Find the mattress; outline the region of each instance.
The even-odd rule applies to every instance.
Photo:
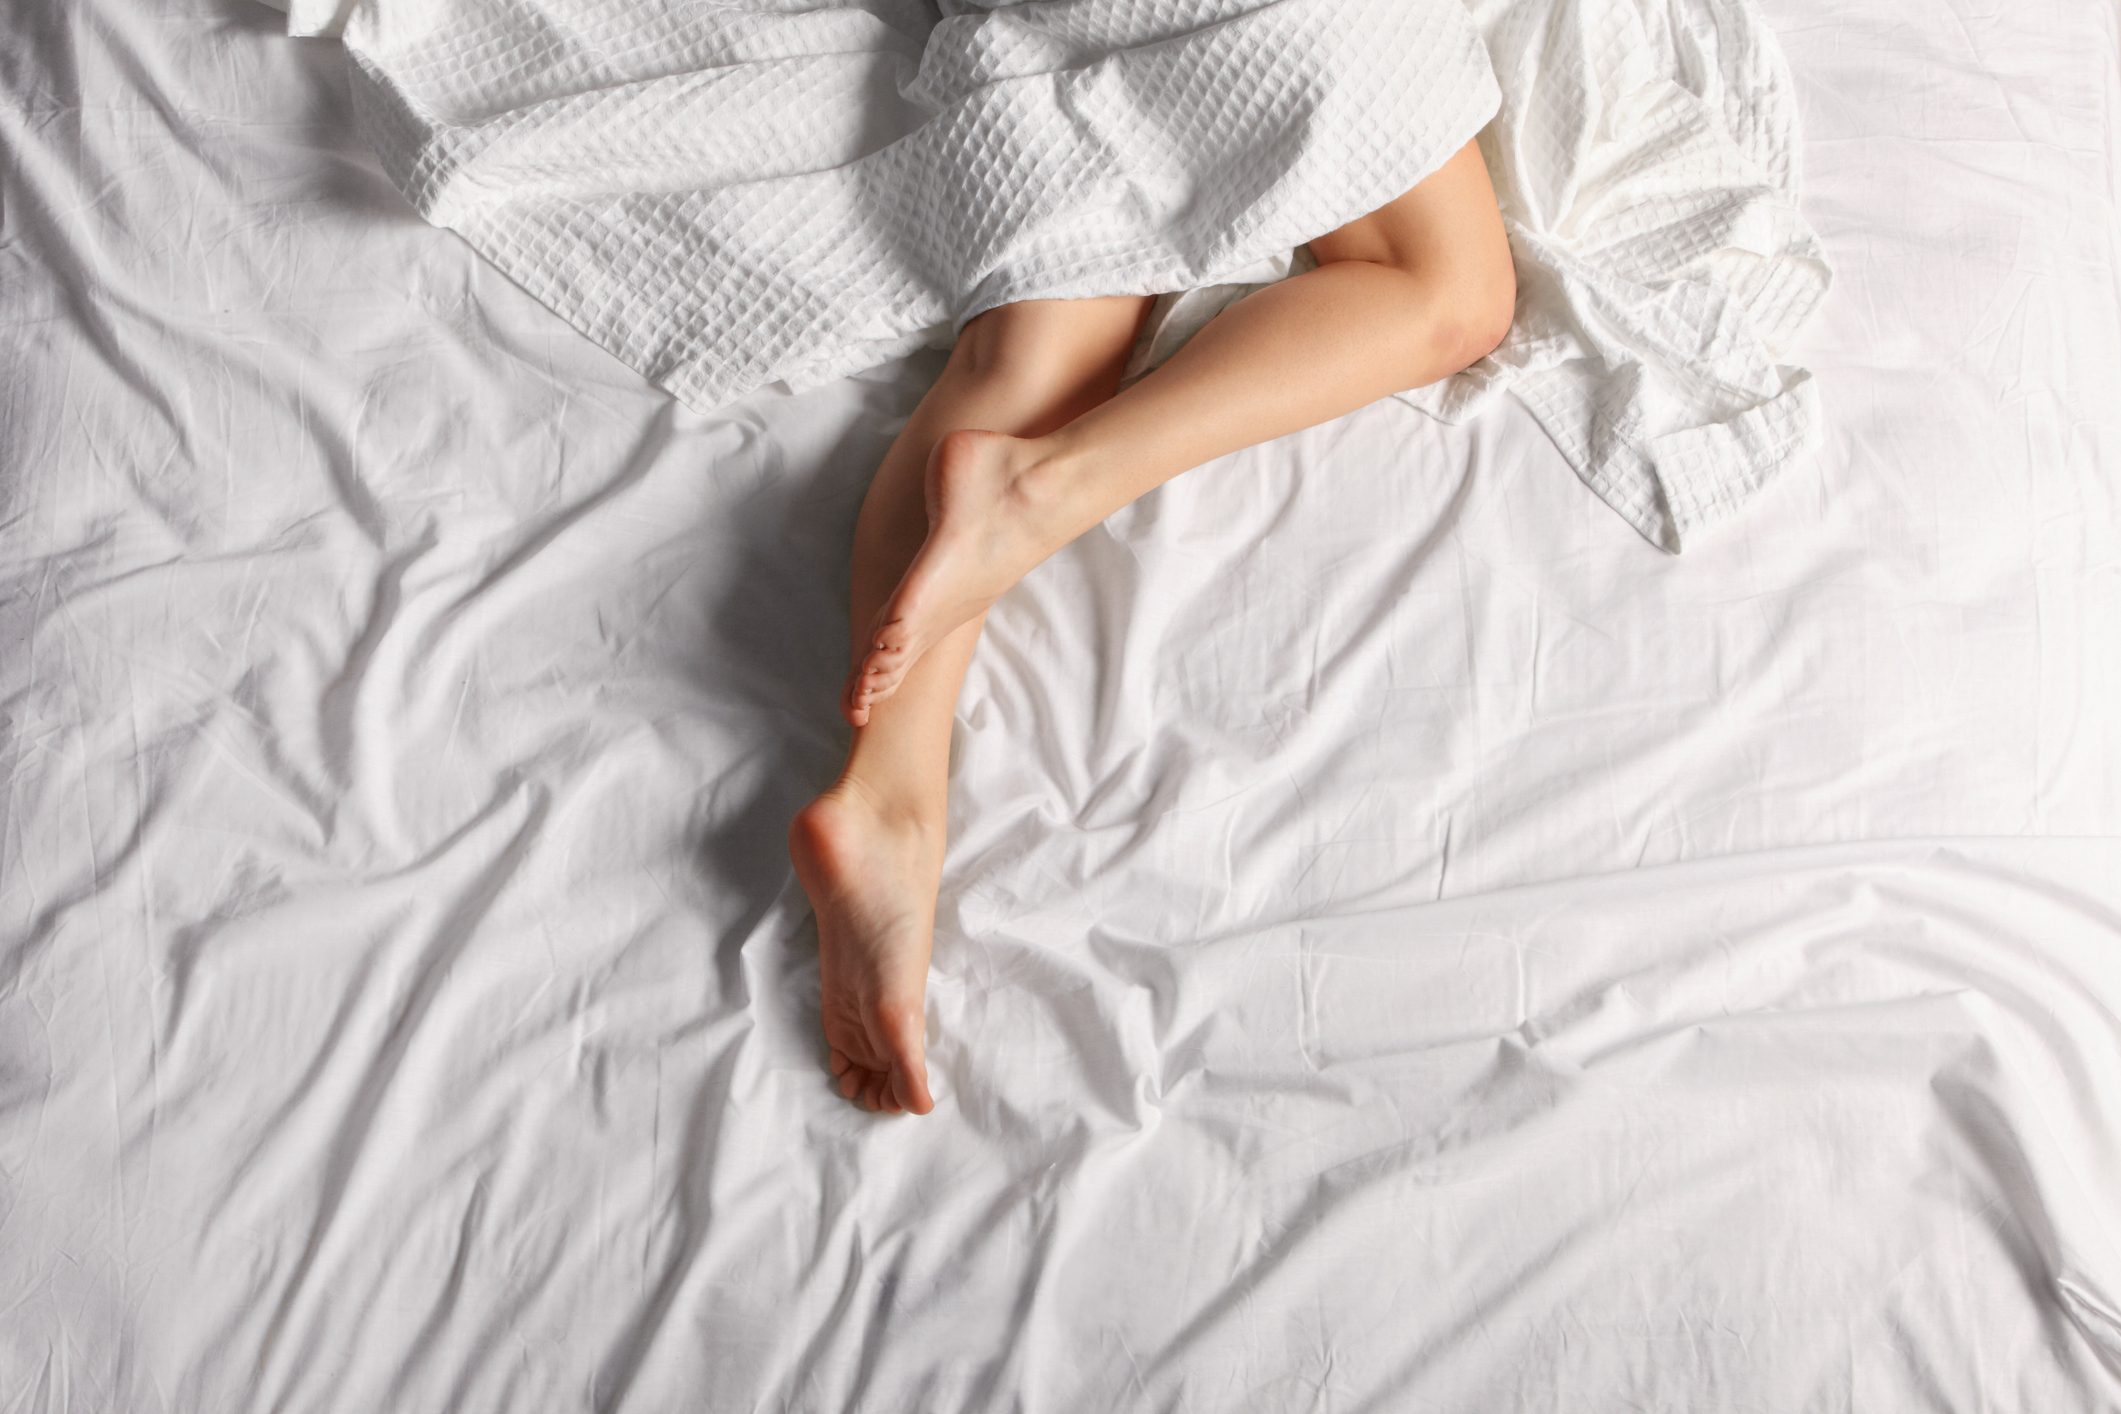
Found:
[[[1800,100],[1804,203],[1836,278],[1801,349],[1825,423],[1819,448],[1678,557],[1619,522],[1512,401],[1452,427],[1391,399],[1180,476],[1068,546],[995,605],[960,701],[928,1023],[933,1114],[869,1115],[832,1093],[817,1019],[815,931],[783,849],[786,821],[838,768],[851,526],[870,472],[942,358],[929,349],[799,392],[762,390],[711,414],[683,408],[406,207],[353,132],[342,51],[250,3],[13,5],[0,55],[0,1197],[0,1407],[18,1411],[1434,1409],[2116,1410],[2121,1385],[2121,440],[2114,11],[2062,0],[1982,14],[1941,0],[1766,0]]]

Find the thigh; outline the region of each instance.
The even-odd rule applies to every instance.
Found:
[[[1410,190],[1380,208],[1308,244],[1320,264],[1338,260],[1363,260],[1408,269],[1443,269],[1466,278],[1493,279],[1511,274],[1507,237],[1484,160],[1476,141],[1470,141]]]

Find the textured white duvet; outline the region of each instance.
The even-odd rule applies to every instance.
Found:
[[[1309,261],[1302,244],[1390,201],[1479,133],[1522,273],[1517,324],[1504,345],[1465,374],[1402,396],[1437,416],[1460,421],[1507,388],[1523,398],[1581,477],[1647,537],[1674,551],[1811,446],[1818,415],[1805,370],[1780,363],[1829,282],[1816,240],[1798,213],[1789,81],[1771,35],[1746,0],[1482,0],[1470,11],[1457,0],[969,0],[657,6],[633,0],[355,0],[349,5],[295,2],[291,32],[344,32],[362,129],[393,181],[427,220],[454,229],[511,278],[633,366],[702,412],[774,378],[801,389],[949,336],[977,312],[1011,300],[1131,293],[1167,294],[1144,334],[1134,371],[1150,368],[1228,301]]]

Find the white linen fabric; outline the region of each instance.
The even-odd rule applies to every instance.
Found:
[[[1130,373],[1147,372],[1234,298],[1310,264],[1303,242],[1378,208],[1479,134],[1523,276],[1517,323],[1502,348],[1463,374],[1401,395],[1441,419],[1462,420],[1507,387],[1524,399],[1580,476],[1645,536],[1675,552],[1813,444],[1818,414],[1806,372],[1779,363],[1829,283],[1817,242],[1797,212],[1793,108],[1773,35],[1744,0],[1483,0],[1470,11],[1457,0],[957,0],[749,1],[673,7],[627,0],[361,0],[294,8],[292,33],[341,33],[353,58],[360,124],[396,185],[427,220],[457,231],[503,272],[644,374],[703,412],[773,379],[799,390],[950,336],[977,312],[1014,299],[1161,294]]]
[[[920,1119],[866,1116],[832,1093],[818,1028],[815,935],[782,832],[842,760],[849,536],[879,456],[942,362],[926,349],[799,393],[766,386],[708,413],[681,406],[405,204],[354,127],[345,54],[230,0],[18,0],[0,66],[0,1406],[27,1414],[446,1414],[543,1411],[1652,1410],[2108,1414],[2121,1404],[2121,654],[2121,306],[2113,6],[1766,0],[1803,115],[1806,207],[1838,280],[1807,340],[1825,433],[1735,520],[1675,557],[1615,523],[1515,398],[1453,427],[1389,400],[1170,482],[1064,549],[995,605],[959,704],[929,1019],[938,1110]]]

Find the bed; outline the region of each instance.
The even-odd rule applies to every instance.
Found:
[[[838,767],[849,537],[868,474],[941,360],[927,349],[800,393],[768,388],[708,415],[681,407],[405,207],[351,130],[341,53],[246,0],[11,6],[0,75],[0,1407],[11,1411],[820,1410],[2121,1410],[2121,329],[2117,18],[2108,5],[1767,0],[1802,97],[1804,201],[1837,279],[1804,348],[1826,422],[1821,444],[1729,523],[1671,555],[1614,517],[1514,402],[1454,428],[1393,400],[1186,474],[1081,537],[996,605],[961,699],[928,1023],[934,1114],[878,1117],[832,1093],[817,1021],[815,932],[783,847],[787,819]]]

